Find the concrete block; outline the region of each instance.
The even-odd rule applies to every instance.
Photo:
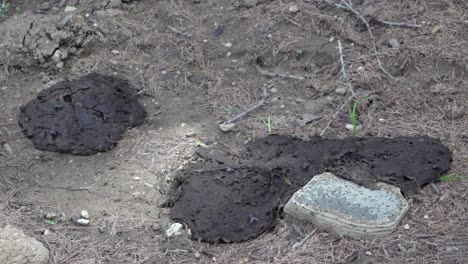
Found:
[[[295,193],[285,206],[284,212],[295,217],[312,222],[317,228],[334,233],[341,236],[346,236],[357,239],[384,237],[392,233],[396,228],[410,206],[402,195],[399,188],[389,184],[379,183],[379,190],[372,190],[347,180],[338,177],[330,173],[324,173],[314,177],[311,181]]]

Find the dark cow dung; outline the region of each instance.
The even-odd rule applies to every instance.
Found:
[[[18,120],[26,137],[30,138],[37,149],[48,151],[70,153],[82,155],[87,155],[110,150],[120,138],[125,129],[142,124],[146,115],[144,108],[138,103],[135,92],[127,81],[115,77],[92,73],[76,80],[60,82],[43,91],[34,99],[21,108]]]
[[[427,137],[369,138],[326,139],[315,137],[308,141],[282,136],[271,136],[251,142],[246,151],[235,159],[217,149],[209,150],[201,148],[198,154],[206,161],[185,170],[179,187],[174,196],[174,205],[171,211],[171,216],[174,220],[186,223],[192,231],[192,238],[210,242],[236,242],[243,241],[256,237],[274,226],[282,205],[286,203],[293,193],[310,181],[313,176],[327,171],[370,188],[376,188],[376,182],[383,181],[398,186],[405,196],[414,193],[421,187],[436,180],[443,173],[449,170],[452,159],[451,152],[437,139]]]

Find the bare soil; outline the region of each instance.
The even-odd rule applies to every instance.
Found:
[[[431,184],[409,197],[411,208],[396,232],[388,238],[362,241],[341,238],[316,230],[309,224],[286,217],[273,229],[248,242],[214,245],[182,238],[166,239],[164,232],[171,222],[168,208],[163,208],[175,177],[191,164],[201,162],[194,154],[198,148],[217,146],[237,155],[245,148],[244,143],[268,136],[268,130],[262,121],[270,117],[272,133],[295,136],[307,140],[318,134],[328,138],[344,138],[354,134],[344,127],[351,122],[346,109],[354,102],[347,84],[351,83],[357,96],[373,99],[361,102],[357,111],[360,137],[388,137],[426,135],[439,139],[453,154],[451,174],[468,175],[468,137],[467,128],[468,90],[468,3],[457,0],[435,1],[353,1],[353,8],[369,22],[373,40],[359,16],[324,1],[212,0],[204,1],[142,0],[111,7],[107,1],[49,1],[49,9],[38,10],[45,1],[12,1],[12,9],[0,23],[0,143],[1,225],[11,224],[40,240],[51,250],[49,263],[465,263],[468,258],[467,182],[460,180]],[[127,131],[111,151],[89,156],[77,156],[37,150],[23,134],[17,119],[21,106],[35,98],[39,92],[65,79],[76,79],[93,72],[116,76],[130,81],[143,97],[139,99],[148,114],[145,124]],[[267,92],[267,103],[238,121],[233,131],[226,133],[219,131],[218,124],[255,106],[263,97],[265,88]],[[63,30],[57,29],[57,23],[65,17],[62,2],[79,8]],[[91,217],[90,227],[77,226],[70,219],[82,210],[88,210]],[[348,82],[343,81],[337,40],[341,41]],[[417,28],[388,26],[381,21],[416,23],[423,27]],[[53,55],[58,48],[68,55],[61,58],[63,65],[54,62]],[[52,221],[43,217],[50,211],[63,215]],[[298,5],[299,12],[288,11],[293,3]],[[378,67],[377,56],[387,73]],[[292,246],[306,238],[300,247]],[[379,54],[372,50],[374,41]]]

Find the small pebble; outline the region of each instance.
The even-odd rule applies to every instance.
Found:
[[[144,183],[145,186],[149,188],[154,188],[154,185],[153,185],[149,183]]]
[[[270,89],[270,92],[273,93],[277,93],[278,91],[278,89],[273,87],[273,88]]]
[[[173,223],[166,231],[166,236],[170,238],[171,237],[179,236],[183,234],[182,231],[183,225],[179,223]]]
[[[291,5],[288,10],[288,11],[292,13],[296,13],[300,11],[300,7],[296,4]]]
[[[368,256],[372,256],[372,253],[370,251],[366,251],[365,254]]]
[[[76,7],[72,6],[66,6],[64,10],[65,13],[71,13],[76,11],[77,9]]]
[[[77,220],[77,223],[80,225],[84,226],[88,226],[90,222],[90,220],[81,218]]]
[[[194,255],[196,257],[194,258],[198,258],[197,259],[201,257],[201,256],[200,252],[196,251]]]
[[[116,50],[112,50],[112,52],[111,50],[112,54],[116,55],[120,53],[120,51]]]
[[[162,70],[161,73],[162,75],[166,75],[167,73],[167,71],[166,70]]]
[[[134,179],[132,180],[139,181],[142,179],[140,177],[136,176],[132,178]]]
[[[424,215],[423,218],[425,219],[429,219],[429,216],[428,215]]]
[[[404,227],[404,229],[409,230],[410,229],[410,225],[409,224],[405,224]]]
[[[48,220],[53,220],[58,218],[60,216],[56,213],[54,212],[50,212],[46,214],[45,218]]]
[[[45,229],[43,233],[44,237],[45,236],[49,235],[53,232],[49,231],[51,230]]]
[[[222,130],[224,132],[228,132],[234,129],[234,128],[236,124],[232,123],[221,123],[219,126],[220,130]]]
[[[272,34],[268,34],[267,37],[268,38],[272,38]]]
[[[232,43],[228,42],[224,44],[225,47],[230,48],[232,47]]]
[[[348,90],[344,87],[339,87],[335,89],[335,93],[339,94],[340,95],[345,95],[347,91]]]
[[[181,127],[184,127],[188,124],[185,123],[181,123]]]
[[[196,132],[191,131],[186,133],[186,137],[192,137],[196,136]]]
[[[151,228],[152,230],[157,232],[161,231],[161,225],[157,223],[153,223],[151,226]]]
[[[347,129],[350,131],[354,131],[354,126],[351,124],[346,124],[345,127]],[[356,127],[356,131],[358,131],[362,129],[362,125],[357,125]]]
[[[226,55],[227,59],[228,58],[233,54],[231,52],[227,52]]]
[[[90,215],[89,217],[89,214],[87,210],[82,210],[80,213],[82,218],[87,219],[89,219]]]

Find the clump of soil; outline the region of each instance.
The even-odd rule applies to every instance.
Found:
[[[66,152],[83,155],[87,155],[110,150],[117,142],[126,128],[141,125],[146,115],[144,108],[138,103],[135,93],[128,82],[119,78],[93,73],[73,81],[67,81],[61,82],[41,92],[36,98],[22,107],[18,118],[24,134],[31,139],[35,147],[41,150],[59,152]]]
[[[195,167],[187,169],[171,212],[172,219],[186,223],[190,228],[194,238],[209,242],[233,242],[244,241],[255,237],[273,227],[280,208],[291,196],[296,191],[308,182],[315,175],[327,171],[370,188],[376,188],[376,182],[383,181],[398,186],[405,195],[414,193],[421,187],[436,180],[443,173],[449,170],[453,154],[437,139],[427,137],[369,138],[326,139],[315,137],[308,141],[282,136],[270,136],[255,141],[249,144],[246,151],[236,161],[217,151],[202,150],[197,153],[207,161]]]

